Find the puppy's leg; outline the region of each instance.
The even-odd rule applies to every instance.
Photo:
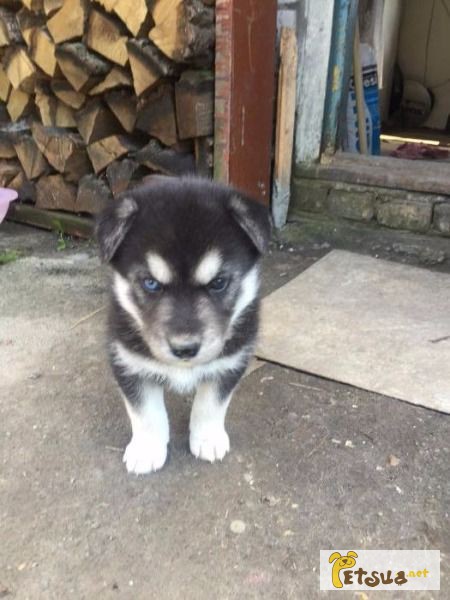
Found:
[[[225,417],[228,406],[231,399],[231,392],[226,398],[220,398],[218,382],[203,382],[198,388],[194,400],[191,412],[190,421],[190,448],[191,452],[195,457],[212,462],[216,460],[222,460],[230,448],[229,438],[224,426]]]
[[[132,385],[121,386],[124,393],[125,405],[132,425],[132,438],[125,451],[123,458],[129,473],[143,474],[158,470],[164,465],[167,455],[167,447],[169,440],[169,423],[164,401],[163,388],[140,379],[132,381]],[[132,388],[133,392],[129,393]]]

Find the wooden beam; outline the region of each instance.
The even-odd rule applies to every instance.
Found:
[[[88,238],[92,237],[94,228],[94,223],[91,218],[81,217],[68,213],[43,210],[30,205],[14,202],[10,204],[7,216],[9,220],[39,227],[49,230],[53,230],[82,238]]]
[[[294,133],[296,97],[297,51],[296,29],[284,27],[281,29],[280,50],[280,58],[278,88],[275,153],[272,200],[272,211],[275,227],[279,228],[285,225],[289,207]]]
[[[300,21],[298,34],[299,48],[299,53],[297,81],[297,117],[295,131],[295,163],[316,161],[320,157],[324,114],[327,90],[328,72],[335,0],[308,0],[305,4],[305,15]]]
[[[216,0],[216,76],[215,99],[215,178],[234,185],[268,205],[271,191],[270,185],[274,98],[275,94],[275,48],[277,5],[276,0],[260,0],[257,11],[253,0]]]

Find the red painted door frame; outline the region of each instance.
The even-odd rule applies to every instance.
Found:
[[[216,179],[233,185],[268,205],[270,201],[275,89],[275,59],[277,0],[216,0],[216,41],[214,175]]]

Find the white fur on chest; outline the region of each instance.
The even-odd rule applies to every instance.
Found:
[[[198,384],[208,378],[213,378],[231,371],[236,371],[244,365],[248,357],[248,349],[246,348],[230,356],[222,357],[203,365],[197,365],[190,367],[179,367],[172,365],[167,365],[145,357],[128,349],[120,342],[116,341],[112,345],[113,362],[124,368],[128,375],[137,375],[143,377],[156,377],[167,382],[172,389],[181,393],[188,393],[197,388]]]

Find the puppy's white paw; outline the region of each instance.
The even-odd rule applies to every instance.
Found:
[[[123,460],[129,473],[144,474],[159,470],[165,463],[167,456],[167,443],[160,439],[144,436],[138,436],[134,435],[125,450]]]
[[[230,444],[229,437],[224,428],[221,428],[217,427],[203,427],[197,431],[192,431],[190,435],[190,447],[191,453],[196,457],[208,461],[212,463],[216,460],[222,460],[229,451],[230,449]]]

